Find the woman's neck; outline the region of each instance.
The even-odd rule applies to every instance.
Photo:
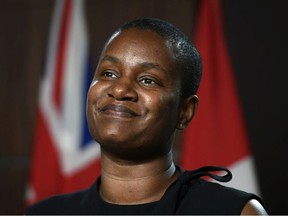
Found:
[[[117,204],[138,204],[159,201],[171,183],[175,181],[178,175],[174,164],[172,160],[172,153],[170,152],[166,155],[160,158],[151,161],[140,163],[136,163],[126,162],[122,160],[120,161],[113,159],[107,154],[102,152],[101,159],[102,172],[101,175],[101,183],[99,193],[104,201]]]

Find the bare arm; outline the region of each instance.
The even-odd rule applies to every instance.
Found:
[[[248,201],[245,205],[241,213],[241,215],[268,215],[268,214],[262,205],[255,199],[252,199]]]

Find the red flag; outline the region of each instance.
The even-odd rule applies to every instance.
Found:
[[[233,71],[226,44],[223,29],[220,0],[201,0],[200,4],[195,43],[200,53],[203,63],[203,74],[198,94],[200,102],[198,110],[194,118],[186,130],[184,131],[182,149],[182,154],[180,158],[180,164],[187,169],[192,169],[207,165],[217,165],[226,166],[230,168],[234,177],[230,185],[240,189],[247,190],[251,192],[257,193],[257,187],[255,183],[255,173],[253,169],[253,163],[249,146],[249,141],[242,112]]]
[[[38,106],[37,119],[30,177],[26,202],[29,205],[37,201],[52,195],[70,192],[90,186],[95,180],[100,173],[100,150],[99,146],[90,136],[86,122],[85,113],[86,96],[92,76],[91,67],[89,67],[89,47],[87,33],[83,11],[83,0],[60,0],[55,2],[55,8],[53,14],[45,72],[41,81]]]

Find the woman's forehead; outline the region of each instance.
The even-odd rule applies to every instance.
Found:
[[[134,29],[125,30],[120,32],[109,41],[107,45],[104,49],[102,53],[102,57],[110,53],[116,54],[120,56],[138,56],[138,58],[142,58],[148,60],[158,61],[163,63],[165,62],[170,64],[174,62],[174,55],[173,50],[162,36],[150,30]]]

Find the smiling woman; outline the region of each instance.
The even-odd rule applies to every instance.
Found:
[[[149,160],[153,157],[158,157],[169,152],[171,148],[172,141],[171,137],[180,120],[178,115],[171,115],[171,113],[179,113],[180,109],[180,93],[181,86],[180,76],[174,68],[174,57],[170,49],[165,43],[162,37],[155,32],[136,29],[130,29],[118,34],[104,49],[95,73],[94,82],[89,91],[88,96],[88,109],[87,113],[89,126],[92,131],[93,137],[101,144],[102,148],[109,152],[112,151],[124,160],[130,160],[131,156],[135,160]]]
[[[87,190],[54,197],[43,201],[29,208],[26,214],[242,214],[262,214],[266,213],[261,203],[261,199],[252,194],[226,187],[201,179],[202,176],[209,176],[219,181],[228,181],[232,178],[230,171],[220,167],[206,167],[191,171],[185,171],[174,165],[172,155],[172,143],[176,130],[183,130],[192,119],[197,109],[198,101],[196,94],[201,76],[201,62],[199,54],[187,37],[175,27],[164,21],[156,19],[141,19],[124,24],[108,41],[103,50],[87,97],[87,118],[90,131],[93,137],[101,145],[101,177]],[[216,171],[226,171],[226,175],[220,176],[210,173]]]

